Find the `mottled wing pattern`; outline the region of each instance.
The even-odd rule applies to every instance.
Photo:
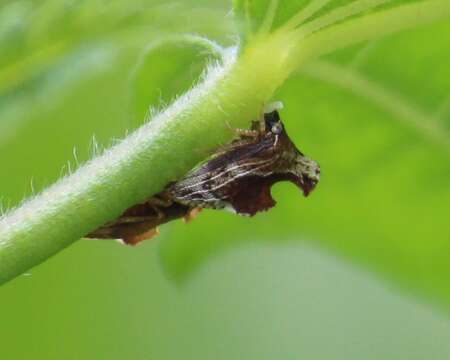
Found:
[[[219,155],[209,161],[186,176],[186,177],[169,188],[169,191],[173,193],[174,201],[193,206],[197,206],[213,208],[223,208],[230,204],[233,205],[231,200],[239,193],[261,193],[260,189],[256,188],[252,188],[252,184],[247,180],[263,176],[269,173],[271,168],[278,158],[274,145],[278,137],[270,133],[258,141],[250,140],[245,144],[241,144],[236,148]],[[264,201],[267,206],[269,203],[273,206],[272,202]],[[242,189],[239,185],[245,185]]]
[[[161,195],[167,197],[167,193],[164,192],[151,198],[145,203],[138,204],[126,210],[120,217],[113,221],[106,224],[85,236],[86,238],[103,239],[120,239],[129,245],[135,245],[143,240],[151,238],[158,234],[158,226],[178,218],[188,218],[192,209],[188,206],[170,201],[161,206]]]
[[[164,191],[148,199],[145,203],[136,205],[128,209],[116,220],[106,224],[88,235],[87,238],[110,238],[123,239],[126,244],[135,244],[157,234],[157,226],[178,218],[191,219],[201,208],[211,208],[215,209],[230,208],[239,214],[253,216],[258,212],[267,210],[276,204],[271,195],[271,186],[278,181],[290,181],[298,186],[306,196],[314,189],[319,180],[320,168],[316,162],[304,156],[294,145],[287,134],[277,112],[275,111],[264,115],[264,130],[259,122],[247,134],[231,144],[206,162],[193,170],[181,180],[167,186]]]

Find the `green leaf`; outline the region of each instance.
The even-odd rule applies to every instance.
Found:
[[[389,284],[442,303],[448,312],[448,257],[449,170],[446,140],[449,130],[449,36],[448,22],[355,46],[357,42],[417,25],[430,14],[430,7],[443,14],[450,1],[417,1],[414,11],[393,11],[394,17],[360,17],[347,7],[339,13],[358,21],[356,26],[329,10],[351,2],[332,0],[297,28],[296,44],[302,42],[293,62],[299,73],[287,81],[274,99],[286,103],[282,115],[289,132],[301,149],[322,164],[323,178],[316,191],[307,200],[289,183],[273,188],[278,207],[251,219],[219,211],[206,211],[190,224],[178,222],[161,227],[161,236],[134,249],[107,241],[81,241],[20,278],[1,287],[1,314],[2,359],[94,358],[99,359],[229,359],[326,358],[367,359],[378,345],[375,359],[449,359],[449,323],[446,317],[412,298],[397,296],[391,287],[358,270],[368,269]],[[4,0],[0,6],[0,72],[17,64],[27,64],[6,81],[0,75],[0,86],[10,98],[0,104],[0,151],[0,200],[7,209],[35,189],[39,190],[67,173],[69,159],[75,169],[74,152],[80,162],[91,157],[93,133],[103,147],[123,136],[132,117],[128,102],[131,95],[129,77],[143,48],[153,39],[167,36],[170,31],[196,33],[227,43],[235,31],[223,25],[229,11],[224,0],[218,13],[206,11],[214,0],[157,1],[166,9],[155,9],[155,0],[124,0],[118,1]],[[47,222],[63,229],[51,239],[57,243],[81,217],[86,223],[85,206],[80,206],[73,216],[57,214]],[[175,288],[162,273],[155,255],[158,244],[169,273],[180,279],[202,269],[184,288]],[[274,48],[265,46],[245,75],[254,75],[253,66],[289,51],[289,43]],[[30,246],[16,253],[18,261],[35,251],[47,234],[41,236],[29,222]],[[256,92],[233,97],[233,103],[242,104],[259,95],[262,86],[250,86],[241,76],[234,82]],[[123,193],[115,186],[109,189],[109,199],[92,216],[102,216]],[[150,166],[140,189],[154,186],[155,167]],[[34,56],[45,53],[61,41],[65,44],[55,58]],[[154,87],[177,91],[169,76]],[[187,156],[177,152],[165,172]],[[396,9],[406,1],[390,1],[380,7]],[[337,49],[341,51],[311,64],[311,59]],[[271,30],[286,21],[276,13]],[[48,203],[28,214],[30,223]],[[108,63],[88,61],[100,53]],[[279,0],[279,6],[295,6],[295,1]],[[242,113],[241,125],[252,117]],[[84,199],[99,199],[94,191]],[[360,264],[353,267],[341,258]],[[266,66],[266,77],[274,72]],[[194,18],[197,6],[204,7]],[[262,44],[251,43],[252,51]],[[65,329],[62,338],[56,330]],[[296,8],[286,19],[299,12]]]
[[[299,0],[284,1],[280,0],[233,0],[233,6],[236,20],[241,32],[243,43],[249,41],[256,36],[264,36],[268,33],[281,28],[288,29],[300,28],[302,30],[315,31],[319,29],[362,14],[366,15],[371,12],[401,5],[415,0]]]
[[[149,2],[143,6],[139,1],[117,2],[106,7],[98,2],[75,2],[70,6],[56,0],[47,0],[40,7],[36,2],[16,1],[0,5],[0,99],[0,146],[8,146],[8,139],[12,136],[20,137],[20,130],[39,113],[63,103],[67,94],[83,83],[88,83],[90,78],[112,71],[127,71],[136,65],[136,57],[148,43],[169,37],[180,30],[221,36],[230,26],[230,21],[225,20],[220,9],[210,8],[200,9],[184,4]],[[123,95],[128,101],[129,93]],[[128,67],[121,68],[126,62]],[[124,125],[122,133],[127,130]]]
[[[132,75],[131,84],[133,91],[134,127],[143,123],[149,116],[149,110],[166,106],[179,95],[187,91],[200,81],[202,75],[206,70],[208,65],[222,60],[224,49],[214,42],[205,38],[194,35],[180,35],[166,38],[152,43],[144,50]]]
[[[318,191],[307,201],[286,184],[273,189],[280,201],[278,208],[251,220],[219,212],[208,211],[189,227],[176,223],[174,236],[163,243],[162,255],[172,274],[180,279],[220,249],[252,239],[260,241],[294,241],[310,239],[370,268],[406,288],[448,304],[448,294],[442,279],[447,278],[446,207],[448,199],[448,131],[446,95],[448,91],[447,48],[450,3],[446,0],[410,1],[358,0],[350,1],[275,2],[235,2],[235,13],[249,25],[244,35],[247,46],[235,63],[231,60],[213,89],[197,86],[161,116],[157,124],[145,124],[138,142],[128,136],[122,146],[91,162],[92,171],[79,172],[59,187],[59,196],[38,196],[31,202],[41,211],[33,213],[33,232],[27,227],[30,221],[26,206],[18,210],[21,221],[10,222],[21,231],[8,234],[15,258],[7,255],[11,247],[3,246],[5,279],[42,260],[96,226],[123,211],[126,207],[160,189],[231,137],[224,120],[231,120],[234,126],[246,126],[282,83],[278,96],[287,105],[283,114],[289,130],[303,151],[321,162],[324,176]],[[136,67],[136,55],[157,35],[163,39],[176,28],[191,31],[214,23],[218,18],[201,16],[189,26],[179,24],[188,12],[166,11],[152,7],[142,9],[138,2],[119,2],[105,10],[101,3],[76,3],[74,12],[57,1],[49,1],[37,11],[38,16],[14,22],[0,30],[2,37],[17,40],[1,61],[4,66],[0,71],[1,96],[14,96],[14,101],[3,102],[23,112],[24,123],[13,139],[3,143],[2,166],[15,175],[2,180],[2,190],[14,189],[14,204],[32,175],[38,173],[44,184],[58,177],[62,165],[72,154],[74,144],[84,148],[82,159],[88,158],[87,145],[93,132],[101,131],[103,140],[124,132],[129,122],[129,70]],[[187,46],[159,45],[153,55],[143,55],[135,82],[137,111],[143,114],[150,102],[167,101],[191,86],[206,63],[207,56],[200,56],[200,66],[196,67],[192,49],[204,47],[197,43],[198,38]],[[29,93],[17,91],[50,74],[72,54],[76,56],[81,49],[98,43],[111,44],[117,55],[110,71],[100,72],[63,86],[67,91],[50,91],[42,85],[45,109],[40,108]],[[364,42],[434,21],[447,20],[442,24],[370,43]],[[74,194],[72,182],[88,185]],[[161,74],[153,70],[152,65],[162,69],[164,64],[168,70]],[[107,169],[105,177],[95,175],[98,168]],[[28,8],[12,11],[26,16]],[[227,27],[217,21],[216,32]],[[223,32],[219,37],[224,39],[233,32]],[[288,80],[294,69],[301,73]],[[38,85],[52,84],[41,80]]]
[[[289,80],[276,96],[286,104],[282,114],[289,132],[301,149],[322,164],[323,177],[315,193],[305,200],[292,185],[276,186],[273,191],[279,205],[272,212],[259,215],[251,220],[216,211],[205,211],[191,225],[176,224],[161,242],[161,254],[172,276],[181,280],[212,255],[245,241],[311,241],[370,269],[401,288],[432,300],[449,309],[450,293],[447,280],[450,276],[450,228],[447,221],[450,207],[450,71],[447,65],[450,61],[450,23],[446,22],[348,48],[302,68],[300,75]]]

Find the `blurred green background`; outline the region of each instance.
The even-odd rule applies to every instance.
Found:
[[[450,102],[450,21],[445,21],[346,49],[307,66],[281,88],[276,97],[286,105],[282,115],[291,137],[303,151],[321,163],[323,176],[315,193],[305,200],[294,186],[280,183],[272,191],[279,204],[271,211],[250,219],[216,211],[205,211],[189,226],[179,222],[164,226],[160,237],[133,249],[111,242],[81,241],[0,289],[0,359],[302,359],[445,359],[450,357],[450,291],[449,160]],[[200,34],[228,46],[237,38],[228,1],[46,1],[3,1],[0,10],[0,199],[4,212],[51,183],[141,124],[150,105],[159,107],[193,84],[210,59],[204,51],[185,45],[158,45],[164,36],[182,32]]]

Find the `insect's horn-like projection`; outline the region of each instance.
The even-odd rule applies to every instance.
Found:
[[[291,181],[301,188],[305,196],[311,192],[319,181],[320,168],[316,162],[304,156],[295,146],[288,136],[281,121],[277,110],[264,115],[264,124],[255,124],[254,128],[260,126],[259,130],[255,129],[251,136],[246,132],[247,139],[242,139],[231,145],[229,150],[213,158],[202,166],[196,169],[168,189],[173,195],[174,200],[191,207],[212,208],[216,209],[227,208],[240,214],[253,216],[258,212],[267,210],[276,204],[270,193],[271,186],[278,181]]]
[[[116,220],[103,226],[87,236],[91,238],[118,238],[129,244],[135,244],[157,233],[156,226],[180,217],[191,218],[193,213],[203,208],[220,209],[228,208],[238,214],[252,216],[259,212],[268,210],[276,204],[270,193],[272,185],[280,181],[290,181],[297,185],[306,197],[313,190],[319,181],[320,169],[318,164],[301,153],[289,138],[280,119],[278,110],[265,113],[263,121],[253,123],[252,130],[242,131],[242,136],[202,165],[194,169],[183,178],[167,187],[164,191],[154,196],[144,203],[132,207]]]

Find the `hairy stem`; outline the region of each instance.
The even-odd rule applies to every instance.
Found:
[[[224,64],[213,69],[204,81],[142,127],[102,155],[92,160],[77,171],[0,219],[0,283],[4,283],[63,249],[90,231],[119,215],[125,209],[161,190],[169,182],[177,179],[221,145],[230,141],[234,134],[230,127],[247,127],[251,121],[259,116],[263,106],[292,71],[319,56],[350,45],[423,24],[450,17],[450,2],[446,0],[430,0],[393,8],[346,21],[313,33],[305,38],[301,27],[297,30],[285,29],[266,36],[256,37],[237,61],[234,55],[230,55]],[[357,4],[377,4],[383,1],[366,1]],[[317,6],[326,2],[316,1]],[[301,21],[305,15],[295,20]]]
[[[117,217],[123,210],[161,190],[167,183],[180,177],[219,146],[230,141],[234,134],[228,127],[247,127],[252,119],[257,118],[264,104],[287,76],[285,62],[287,57],[283,49],[286,42],[279,38],[273,38],[248,49],[236,62],[235,50],[231,50],[223,65],[213,68],[203,82],[175,102],[163,112],[118,144],[80,168],[72,175],[67,177],[3,217],[0,221],[0,283],[4,283],[43,261],[107,221]],[[264,57],[265,53],[278,54],[278,56]]]

